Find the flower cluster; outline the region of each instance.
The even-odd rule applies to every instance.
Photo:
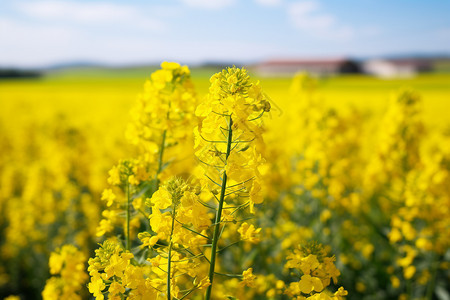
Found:
[[[211,222],[206,207],[200,204],[198,197],[181,178],[173,178],[160,187],[146,203],[151,209],[150,220],[151,232],[143,232],[138,235],[144,246],[148,246],[152,251],[152,257],[148,259],[159,276],[166,276],[168,285],[161,288],[167,297],[180,297],[180,289],[190,294],[195,290],[205,289],[210,284],[205,269],[200,263],[204,257],[203,249],[208,240],[205,230],[209,228]]]
[[[337,278],[340,274],[334,263],[336,259],[334,256],[328,256],[327,252],[321,244],[311,243],[307,245],[296,249],[287,258],[286,268],[294,270],[300,276],[300,280],[290,283],[284,293],[288,295],[289,297],[297,299],[333,299],[340,300],[349,293],[341,287],[333,294],[331,294],[324,289],[329,286],[332,280],[334,284],[337,284]]]
[[[155,299],[156,289],[148,289],[146,280],[142,276],[142,271],[131,264],[130,262],[134,255],[124,251],[118,243],[107,239],[95,252],[97,256],[89,259],[89,268],[90,282],[88,286],[90,292],[98,299],[104,299],[104,293],[108,293],[108,299],[123,299],[127,288],[132,289],[127,295],[132,299]]]
[[[72,245],[65,245],[60,249],[58,249],[51,254],[49,262],[50,272],[53,276],[48,280],[42,293],[43,300],[60,299],[83,299],[82,286],[87,280],[88,276],[85,270],[85,264],[86,256]]]

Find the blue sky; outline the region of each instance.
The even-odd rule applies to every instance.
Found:
[[[224,61],[245,62],[276,58],[305,58],[354,56],[358,57],[408,53],[450,53],[450,0],[430,0],[426,1],[408,0],[240,0],[95,1],[57,0],[1,0],[0,5],[0,66],[40,67],[58,63],[85,61],[119,65],[146,63],[167,60],[179,61],[190,64],[205,61]]]

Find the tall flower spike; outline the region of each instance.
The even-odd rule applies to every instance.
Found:
[[[158,175],[166,168],[165,162],[179,160],[188,156],[192,148],[192,131],[188,128],[192,128],[194,121],[194,111],[197,104],[197,99],[190,76],[190,72],[187,66],[181,66],[177,63],[169,62],[163,62],[160,69],[151,74],[151,79],[145,83],[145,90],[138,98],[137,104],[131,112],[133,120],[128,127],[127,136],[132,143],[138,146],[140,151],[143,155],[144,160],[152,165],[150,172],[157,175],[155,180],[159,181]],[[189,162],[183,159],[184,164]],[[193,166],[189,165],[187,169]],[[170,177],[169,173],[166,178]]]
[[[223,205],[226,197],[237,199],[250,199],[244,203],[238,203],[243,207],[249,205],[252,213],[254,204],[262,202],[261,187],[260,181],[261,175],[258,168],[264,162],[260,154],[263,146],[262,131],[262,117],[264,113],[270,111],[270,103],[262,92],[259,82],[255,83],[251,82],[246,70],[232,67],[214,75],[210,80],[211,84],[208,95],[203,103],[196,109],[196,114],[203,119],[201,124],[194,130],[195,140],[195,153],[204,167],[207,184],[218,203],[214,225],[214,231],[212,240],[209,278],[211,285],[207,288],[206,299],[210,299],[211,295],[213,280],[217,247],[222,218]],[[220,197],[215,196],[218,185],[220,189]]]
[[[139,95],[137,103],[132,110],[132,121],[129,125],[126,135],[131,142],[136,145],[139,156],[132,159],[122,160],[110,170],[108,183],[119,188],[105,190],[102,197],[109,209],[103,212],[104,218],[97,230],[97,235],[101,236],[114,230],[115,226],[121,224],[125,216],[124,237],[125,235],[127,251],[132,247],[132,227],[139,227],[139,217],[136,213],[139,209],[134,207],[132,201],[143,190],[150,190],[149,194],[157,190],[161,179],[172,174],[178,174],[186,172],[192,167],[195,161],[192,151],[193,138],[191,129],[194,125],[195,118],[194,113],[197,101],[193,85],[190,79],[190,72],[187,66],[181,66],[177,63],[163,62],[160,69],[151,74],[151,79],[146,82],[144,93]],[[125,207],[126,214],[121,214]]]
[[[180,233],[181,224],[174,217],[183,217],[187,220],[201,210],[192,207],[187,208],[179,204],[188,198],[183,192],[183,182],[174,179],[166,186],[159,188],[160,183],[163,179],[188,172],[197,162],[193,154],[193,136],[192,129],[197,120],[194,114],[197,102],[193,85],[190,79],[189,69],[176,63],[162,62],[160,70],[155,71],[145,85],[145,90],[138,98],[137,104],[132,111],[132,121],[126,134],[128,139],[136,146],[137,155],[131,159],[123,160],[109,172],[108,182],[111,186],[101,196],[109,208],[101,213],[104,217],[98,228],[98,235],[114,235],[119,227],[123,227],[123,242],[115,237],[116,245],[124,245],[123,249],[119,247],[110,255],[109,264],[104,270],[107,281],[98,280],[103,268],[94,272],[99,263],[97,258],[91,261],[91,283],[89,288],[92,293],[101,298],[105,292],[112,299],[124,295],[125,291],[128,296],[140,294],[143,298],[156,299],[142,296],[147,292],[151,294],[166,293],[159,283],[160,268],[150,268],[143,257],[149,252],[143,250],[135,259],[131,251],[135,251],[137,238],[141,240],[145,247],[154,247],[160,251],[164,250],[159,241],[167,242],[171,247],[177,242],[184,244],[200,244],[199,237]],[[168,263],[168,297],[177,295],[179,287],[175,284],[176,274],[181,266],[187,269],[186,262],[171,265],[166,253],[162,253]],[[192,225],[195,229],[188,228],[195,233],[201,227],[208,227],[210,220],[204,217],[195,219]],[[142,204],[148,196],[153,200],[152,207],[146,207]],[[136,231],[144,226],[158,235],[153,235],[147,230],[136,235]],[[174,261],[180,260],[178,252],[170,255]],[[109,244],[104,244],[99,254],[105,252]],[[116,279],[122,276],[122,280],[110,282],[111,277]],[[145,220],[150,216],[150,224]],[[149,251],[150,256],[157,252]],[[173,231],[167,233],[167,227]],[[169,216],[167,210],[172,210]],[[186,210],[181,211],[180,206]]]
[[[211,85],[208,94],[203,103],[199,105],[196,111],[197,116],[202,117],[202,123],[194,129],[195,141],[195,154],[203,165],[205,170],[205,174],[211,189],[217,188],[218,183],[224,181],[222,176],[225,172],[229,186],[226,190],[227,194],[231,193],[249,196],[251,210],[253,210],[253,204],[262,202],[260,179],[261,175],[259,169],[264,160],[261,155],[263,149],[262,128],[262,117],[264,113],[270,111],[270,103],[262,92],[259,82],[251,83],[246,70],[233,67],[216,74],[210,79]]]

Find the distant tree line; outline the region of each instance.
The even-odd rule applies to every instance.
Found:
[[[42,76],[42,73],[37,71],[24,70],[12,69],[0,69],[0,79],[4,79],[23,78],[38,78]]]

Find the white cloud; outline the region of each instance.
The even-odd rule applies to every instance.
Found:
[[[340,23],[334,15],[324,12],[319,2],[314,0],[309,1],[304,1],[292,3],[288,6],[288,13],[291,23],[298,29],[308,34],[322,39],[335,40],[339,40],[343,41],[351,39],[355,35],[355,30],[351,27]]]
[[[17,66],[45,66],[47,63],[69,59],[73,53],[71,49],[75,49],[77,43],[73,42],[84,38],[78,31],[73,28],[65,27],[57,27],[49,25],[35,24],[17,21],[12,19],[0,18],[0,39],[2,42],[2,54],[0,60],[0,64],[6,66],[12,65]]]
[[[181,0],[183,3],[189,6],[197,8],[214,10],[218,10],[226,7],[231,6],[237,1],[233,0]]]
[[[44,42],[49,39],[55,39],[56,36],[58,40],[63,41],[67,39],[67,38],[74,33],[66,28],[50,26],[39,25],[22,23],[11,19],[4,18],[0,18],[0,39],[4,45],[8,45],[14,42],[28,44],[30,40],[39,39]]]
[[[308,14],[318,10],[320,8],[320,4],[318,2],[314,1],[304,1],[300,2],[292,3],[289,8],[289,13],[293,16],[304,16]]]
[[[148,30],[158,31],[164,29],[164,24],[159,20],[149,14],[146,14],[141,10],[133,6],[103,2],[83,2],[65,1],[43,0],[45,1],[25,2],[18,2],[15,6],[18,11],[32,18],[50,21],[72,22],[79,24],[110,24],[125,23],[132,26],[144,28]]]
[[[101,22],[107,20],[119,18],[119,19],[128,18],[136,13],[132,7],[105,3],[80,3],[64,1],[37,1],[39,2],[18,3],[17,6],[20,10],[30,16],[40,18],[63,19],[70,19],[78,21],[97,21]]]
[[[221,60],[232,61],[253,61],[282,52],[283,47],[275,43],[244,41],[211,40],[167,39],[163,40],[157,36],[125,35],[116,35],[100,36],[95,32],[88,32],[75,26],[53,27],[55,26],[0,18],[0,38],[2,45],[0,59],[0,66],[29,67],[45,67],[53,64],[77,61],[83,61],[104,63],[116,65],[138,64],[168,60],[186,62],[197,62]]]
[[[258,4],[264,6],[278,6],[282,4],[282,0],[253,0]]]
[[[88,32],[77,27],[65,26],[57,27],[50,25],[37,24],[9,19],[0,19],[0,38],[2,45],[0,60],[0,66],[29,67],[46,67],[53,64],[77,61],[90,61],[104,63],[146,62],[152,58],[153,53],[159,46],[157,39],[121,35],[117,37],[113,35],[105,36],[99,35],[95,32]]]

